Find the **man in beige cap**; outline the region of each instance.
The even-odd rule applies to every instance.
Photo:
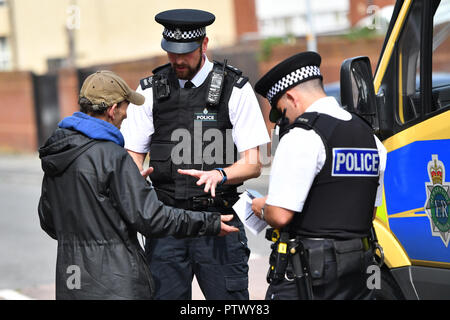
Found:
[[[142,105],[145,101],[144,96],[132,90],[122,78],[110,71],[98,71],[87,78],[83,84],[80,93],[80,111],[95,117],[95,116],[112,124],[119,129],[122,122],[126,117],[127,106],[130,102],[137,105]]]
[[[208,235],[225,235],[239,230],[222,222],[231,220],[232,216],[222,216],[218,213],[194,212],[164,206],[158,199],[152,185],[142,176],[134,162],[123,147],[124,140],[119,128],[126,115],[128,104],[143,105],[145,98],[131,89],[120,77],[109,71],[99,71],[87,78],[82,87],[79,100],[80,111],[62,120],[53,134],[39,150],[44,176],[38,210],[42,229],[58,242],[56,273],[56,299],[152,299],[154,292],[154,285],[143,251],[137,239],[137,231],[148,237],[174,236],[181,237]]]

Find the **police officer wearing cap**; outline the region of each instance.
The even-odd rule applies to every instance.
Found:
[[[278,64],[257,82],[255,90],[268,99],[271,105],[270,120],[280,125],[280,140],[272,165],[268,196],[253,200],[252,208],[257,216],[264,219],[276,229],[269,231],[269,238],[273,241],[268,280],[270,284],[265,299],[371,299],[372,295],[366,284],[368,266],[374,263],[372,241],[369,237],[375,212],[373,208],[382,204],[382,182],[386,161],[386,150],[367,123],[362,118],[343,109],[333,97],[327,97],[323,89],[320,67],[321,56],[314,52],[304,52],[293,56]]]
[[[147,98],[143,108],[129,106],[127,118],[122,127],[126,147],[140,169],[148,152],[150,159],[150,165],[154,170],[150,177],[161,201],[177,208],[225,213],[233,213],[232,205],[238,200],[237,187],[247,179],[259,176],[261,171],[258,148],[270,141],[258,102],[250,84],[241,71],[225,62],[210,62],[205,54],[207,47],[206,27],[214,22],[215,15],[201,10],[178,9],[161,12],[154,19],[164,26],[161,46],[167,53],[169,63],[153,70],[153,75],[142,79],[137,90]],[[185,240],[171,237],[160,239],[146,239],[146,253],[156,286],[156,299],[191,299],[191,285],[194,274],[206,299],[248,299],[248,263],[249,251],[243,226],[237,217],[230,224],[238,227],[241,232],[225,237],[204,237]],[[187,143],[188,148],[180,148]]]

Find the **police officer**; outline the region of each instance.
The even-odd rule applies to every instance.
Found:
[[[369,236],[375,214],[374,207],[381,205],[382,197],[382,181],[386,160],[386,150],[367,123],[356,115],[345,111],[333,97],[327,97],[323,89],[320,67],[321,57],[316,52],[304,52],[293,56],[278,64],[257,82],[255,90],[269,100],[271,107],[270,120],[280,125],[280,139],[272,166],[268,197],[254,199],[252,206],[256,214],[277,230],[271,230],[269,236],[274,242],[268,277],[270,284],[266,295],[266,299],[371,299],[372,295],[366,284],[368,266],[373,263],[373,251]]]
[[[259,176],[261,171],[258,148],[270,141],[258,102],[247,77],[239,70],[223,62],[210,62],[205,54],[209,40],[206,36],[206,27],[214,22],[215,15],[200,10],[179,9],[160,12],[154,19],[164,26],[161,46],[167,53],[169,63],[153,70],[153,75],[142,79],[137,90],[147,99],[142,109],[129,105],[128,117],[122,128],[126,147],[140,169],[148,152],[150,157],[150,165],[154,170],[150,176],[159,198],[165,204],[179,208],[228,213],[233,213],[232,206],[238,199],[237,188],[245,180]],[[248,299],[248,263],[249,251],[243,225],[236,217],[230,224],[238,227],[240,232],[228,237],[204,237],[185,240],[171,237],[160,239],[146,239],[146,253],[156,285],[156,299],[191,299],[191,285],[194,274],[206,299]]]

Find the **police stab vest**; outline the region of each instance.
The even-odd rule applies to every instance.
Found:
[[[200,87],[187,89],[180,88],[178,79],[170,64],[165,65],[153,70],[154,76],[140,81],[143,89],[153,87],[153,121],[155,130],[151,140],[150,149],[150,166],[154,167],[154,171],[150,176],[153,184],[157,190],[169,195],[174,199],[186,200],[194,197],[206,195],[204,191],[204,185],[196,186],[197,178],[179,174],[177,169],[194,169],[206,171],[229,166],[238,160],[238,153],[232,137],[232,126],[229,116],[228,102],[234,86],[241,88],[249,79],[242,76],[240,70],[214,62],[214,68]],[[226,184],[216,188],[216,193],[236,193],[237,185]],[[215,71],[224,73],[220,89],[212,78]],[[211,97],[217,98],[215,104],[211,103]]]
[[[308,130],[314,130],[321,138],[324,144],[326,152],[326,160],[321,170],[314,180],[301,213],[296,213],[288,228],[290,233],[304,237],[310,237],[344,239],[360,238],[368,236],[372,223],[373,212],[379,177],[379,155],[371,127],[364,120],[353,114],[351,121],[344,121],[324,114],[312,113],[305,113],[283,131],[283,135],[295,126]]]

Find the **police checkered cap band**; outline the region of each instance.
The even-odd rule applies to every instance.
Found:
[[[206,29],[207,28],[203,27],[197,29],[184,31],[179,29],[172,30],[167,28],[164,29],[163,33],[163,37],[168,40],[183,41],[195,40],[202,37],[202,36],[206,35]]]
[[[305,66],[293,71],[285,76],[274,84],[271,89],[267,93],[266,97],[272,104],[272,99],[279,93],[290,87],[291,87],[297,83],[303,82],[307,80],[308,78],[313,77],[321,76],[320,70],[318,66]]]

